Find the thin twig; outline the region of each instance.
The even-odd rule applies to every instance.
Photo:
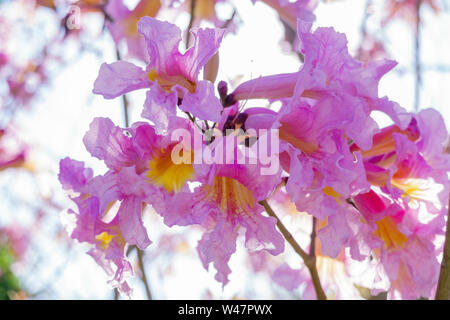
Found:
[[[122,102],[124,118],[124,123],[126,128],[130,127],[129,126],[129,122],[128,107],[129,105],[128,100],[126,94],[123,94],[122,97]],[[116,56],[117,60],[121,60],[121,57],[120,52],[117,46],[116,47]]]
[[[296,30],[295,30],[287,23],[282,19],[281,18],[279,19],[284,28],[285,34],[285,40],[291,44],[292,48],[295,48],[295,43],[297,39],[297,35]],[[305,59],[304,55],[300,52],[296,52],[296,54],[299,59],[301,63],[304,63],[304,59]]]
[[[314,216],[313,218],[312,225],[311,237],[310,244],[310,248],[309,255],[313,257],[315,257],[315,251],[316,233],[316,228],[317,220]]]
[[[296,241],[290,232],[286,228],[278,217],[272,209],[266,200],[258,201],[265,209],[268,214],[276,219],[278,228],[284,237],[287,242],[291,245],[294,250],[303,260],[310,273],[315,290],[318,300],[326,300],[327,298],[325,293],[321,285],[320,280],[317,269],[316,262],[316,257],[308,254],[304,251]]]
[[[235,9],[234,7],[233,12],[230,18],[226,20],[223,26],[220,28],[225,29],[226,29],[233,20],[236,14],[236,7]]]
[[[203,133],[205,133],[205,130],[196,122],[196,118],[190,113],[185,111],[184,113],[188,116],[189,120]]]
[[[137,255],[139,267],[141,269],[142,275],[142,280],[144,284],[148,300],[152,300],[152,297],[150,289],[143,262],[143,251],[140,249],[136,247],[137,251]],[[130,127],[129,126],[128,104],[128,100],[126,94],[122,94],[122,101],[124,116],[124,123],[126,128]],[[116,54],[117,60],[121,60],[121,57],[120,52],[118,47],[116,45]],[[117,289],[114,293],[114,299],[117,300],[118,298],[118,294]],[[133,247],[130,247],[128,253],[127,251],[127,256],[129,253]]]
[[[449,206],[447,218],[446,232],[443,255],[437,289],[435,297],[436,300],[450,300],[450,196],[449,198]]]
[[[148,300],[152,300],[152,296],[149,285],[147,277],[145,271],[143,260],[143,252],[141,249],[137,248],[137,255],[138,259],[139,267],[141,270],[142,276],[142,280],[144,284]]]
[[[372,0],[366,0],[363,16],[360,28],[361,39],[360,46],[358,50],[357,55],[358,60],[361,60],[363,49],[364,39],[366,38],[367,34],[367,21],[370,15],[369,10],[370,7],[372,3]]]
[[[415,44],[414,48],[415,60],[415,89],[414,106],[414,110],[417,112],[420,106],[420,99],[421,81],[422,83],[421,74],[420,49],[420,28],[421,20],[420,11],[422,0],[416,0],[416,17]]]

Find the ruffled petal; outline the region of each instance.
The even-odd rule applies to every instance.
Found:
[[[119,224],[124,237],[127,243],[137,245],[141,250],[146,248],[152,243],[148,237],[146,229],[143,224],[142,217],[142,200],[138,198],[133,196],[129,196],[124,199],[121,204],[118,212],[119,218]]]
[[[160,89],[156,84],[152,89],[147,92],[146,99],[144,103],[144,107],[141,116],[151,121],[155,124],[155,129],[158,134],[166,133],[170,125],[171,120],[176,117],[177,95],[175,92],[167,92]]]
[[[286,290],[291,291],[299,287],[301,283],[303,283],[306,279],[302,274],[302,270],[297,269],[293,269],[286,263],[281,264],[272,274],[272,278],[274,282],[286,289]]]
[[[93,177],[93,173],[92,169],[84,167],[84,162],[77,161],[66,157],[60,161],[60,168],[58,178],[63,188],[67,190],[71,189],[72,191],[80,192],[82,188],[86,185],[87,181]]]
[[[93,94],[100,94],[107,99],[112,99],[134,90],[150,87],[152,83],[148,78],[145,71],[131,63],[124,61],[119,61],[109,64],[103,63],[100,68],[98,76],[94,83]]]
[[[138,23],[138,32],[144,36],[146,43],[150,59],[149,69],[154,69],[159,73],[164,73],[170,75],[176,74],[180,71],[176,62],[176,57],[180,55],[178,50],[178,46],[181,40],[181,30],[175,25],[168,22],[162,21],[149,17],[142,17]]]
[[[204,267],[207,269],[212,261],[217,271],[215,279],[220,282],[225,286],[229,281],[227,276],[232,272],[228,265],[229,260],[231,256],[236,250],[236,241],[238,233],[233,225],[229,223],[223,218],[220,218],[215,227],[212,231],[205,233],[199,242],[197,248],[199,255]]]
[[[125,166],[130,166],[134,164],[137,159],[137,154],[133,146],[132,139],[126,135],[124,133],[120,127],[114,126],[113,122],[108,118],[95,118],[91,124],[89,130],[85,135],[83,139],[86,149],[90,152],[92,156],[105,161],[105,163],[109,168],[117,170]]]
[[[187,94],[184,96],[182,104],[180,105],[180,109],[184,111],[189,112],[194,116],[202,120],[210,120],[214,122],[219,122],[221,118],[221,112],[223,109],[222,105],[219,100],[214,93],[214,87],[212,83],[208,81],[201,81],[197,83],[196,91],[192,94]]]
[[[265,250],[274,255],[278,255],[284,251],[284,239],[280,233],[276,228],[276,219],[272,217],[265,217],[260,214],[255,213],[250,215],[241,217],[240,224],[246,228],[245,239],[246,237],[245,246],[251,251]]]
[[[209,28],[205,29],[199,29],[198,28],[190,30],[194,40],[193,46],[187,50],[185,54],[182,57],[182,67],[185,77],[195,82],[201,69],[218,50],[225,32],[225,29],[213,29]]]

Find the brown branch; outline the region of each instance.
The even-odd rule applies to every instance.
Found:
[[[310,256],[315,257],[315,251],[316,233],[316,229],[317,219],[314,217],[313,216],[312,227],[310,245],[310,249],[309,254]]]
[[[326,300],[327,298],[325,293],[321,285],[320,280],[317,269],[316,263],[316,259],[315,255],[310,255],[305,252],[296,241],[290,232],[286,228],[278,217],[272,209],[266,200],[258,201],[265,209],[268,214],[276,219],[278,228],[287,242],[291,245],[294,250],[303,260],[310,273],[318,300]]]
[[[446,232],[443,255],[437,289],[435,297],[436,300],[450,300],[450,196],[449,198],[449,206],[447,218]]]
[[[148,300],[152,300],[152,297],[150,289],[143,262],[143,251],[140,249],[136,247],[137,253],[138,264],[142,274],[142,278],[141,278],[144,284]],[[122,101],[124,117],[124,123],[126,128],[130,127],[129,126],[128,104],[128,100],[126,94],[122,94]],[[117,60],[121,60],[121,57],[120,52],[118,47],[116,45],[116,54]],[[114,300],[118,300],[119,295],[117,290],[115,290],[114,295]],[[130,247],[126,254],[128,255],[130,253],[134,246]]]
[[[137,248],[137,254],[139,267],[141,271],[142,275],[142,277],[141,277],[144,284],[148,300],[152,300],[152,295],[150,289],[149,284],[145,271],[143,260],[143,252],[141,249]]]
[[[126,94],[123,94],[122,97],[122,102],[124,117],[124,123],[126,128],[130,127],[129,126],[129,122],[128,107],[129,105],[128,100]],[[117,46],[116,47],[116,56],[117,60],[121,60],[121,57],[120,52]]]
[[[233,12],[230,18],[226,20],[223,26],[220,28],[225,29],[226,29],[233,20],[236,14],[236,7],[235,9],[234,7]]]
[[[370,15],[369,10],[370,7],[372,3],[372,0],[366,0],[365,6],[364,8],[364,12],[360,28],[361,39],[359,48],[356,56],[358,60],[361,60],[361,58],[363,51],[363,44],[365,39],[367,35],[367,19],[368,21]]]

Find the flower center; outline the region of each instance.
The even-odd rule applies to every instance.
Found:
[[[279,130],[279,138],[283,140],[288,142],[298,149],[307,154],[311,154],[312,153],[318,149],[318,146],[312,142],[308,142],[296,136],[291,129],[289,124],[283,123]]]
[[[381,132],[376,134],[373,138],[373,147],[369,150],[360,150],[355,144],[351,148],[351,152],[359,150],[364,158],[383,155],[393,153],[395,150],[395,141],[393,135],[394,133],[398,133],[406,135],[409,140],[413,142],[419,140],[419,135],[415,129],[414,124],[411,124],[406,130],[402,130],[395,125],[388,127],[384,128]],[[384,161],[388,161],[385,158]]]
[[[325,194],[329,196],[334,198],[337,203],[340,203],[341,201],[340,197],[341,198],[342,196],[331,187],[329,186],[325,186],[322,190]]]
[[[158,81],[158,85],[159,85],[161,89],[167,92],[171,92],[173,86],[178,85],[182,86],[187,89],[190,93],[194,93],[196,89],[196,83],[192,81],[187,79],[183,76],[179,75],[173,75],[173,76],[165,74],[159,73],[154,69],[151,69],[148,74],[148,79],[153,82]]]
[[[212,185],[205,185],[203,188],[206,198],[216,203],[223,213],[230,213],[233,215],[238,215],[242,213],[250,212],[255,205],[254,199],[250,190],[238,181],[232,178],[220,176],[216,176]]]
[[[102,250],[106,250],[109,246],[110,242],[111,242],[115,235],[110,235],[110,234],[106,232],[103,232],[101,233],[95,237],[100,246],[100,247]]]
[[[184,163],[176,164],[172,161],[171,152],[161,149],[159,153],[149,162],[149,170],[147,173],[147,177],[155,184],[166,189],[169,192],[176,192],[180,191],[185,182],[194,177],[194,170],[192,164],[194,156],[192,151],[180,150],[180,155],[182,158],[185,152],[190,152],[191,162],[187,164]]]
[[[375,230],[374,235],[378,237],[385,242],[383,243],[387,249],[392,249],[404,246],[408,239],[406,235],[399,231],[395,222],[391,217],[387,216],[380,220],[375,222],[377,226],[377,230]]]
[[[392,185],[393,186],[403,191],[402,197],[409,197],[410,203],[415,203],[417,206],[419,201],[426,201],[432,204],[437,207],[441,207],[441,202],[439,199],[439,193],[442,191],[443,187],[442,185],[436,183],[432,178],[426,179],[415,178],[403,179],[397,179],[393,178],[391,181]]]

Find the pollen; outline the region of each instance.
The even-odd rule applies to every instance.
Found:
[[[185,88],[191,93],[194,93],[196,89],[196,83],[188,79],[182,75],[169,75],[162,73],[158,73],[153,67],[147,74],[148,79],[153,82],[158,81],[158,84],[161,89],[169,93],[175,85],[183,86]]]
[[[331,187],[327,186],[322,189],[322,190],[325,194],[334,198],[337,203],[340,203],[340,197],[342,196]]]
[[[148,76],[149,80],[153,82],[156,81],[158,75],[155,69],[151,69],[148,74]]]
[[[179,192],[188,179],[194,178],[194,170],[191,162],[187,164],[186,163],[176,164],[172,161],[171,152],[161,149],[157,155],[149,162],[149,168],[147,175],[151,182],[161,187],[163,187],[169,192]],[[194,155],[192,151],[183,151],[182,149],[181,154],[182,157],[184,152],[190,152],[191,160],[193,159]]]
[[[242,213],[248,213],[255,205],[255,201],[250,190],[245,186],[235,179],[221,176],[216,176],[213,181],[212,185],[205,185],[203,189],[206,198],[211,201],[215,202],[223,213],[229,214],[236,216]]]
[[[406,182],[400,179],[392,179],[391,183],[395,187],[400,189],[404,192],[402,196],[403,197],[409,196],[410,197],[414,199],[420,199],[420,195],[425,192],[427,191],[425,184],[427,184],[425,182],[421,183],[422,181],[419,179],[410,179],[406,181]]]
[[[109,246],[110,243],[114,237],[114,235],[110,235],[110,234],[106,232],[103,232],[96,236],[96,240],[98,241],[100,246],[102,250],[106,250]]]
[[[382,220],[376,221],[377,229],[374,233],[374,235],[380,238],[384,242],[385,248],[389,249],[393,249],[398,248],[404,246],[408,239],[406,235],[399,231],[395,222],[391,217],[386,216]]]

